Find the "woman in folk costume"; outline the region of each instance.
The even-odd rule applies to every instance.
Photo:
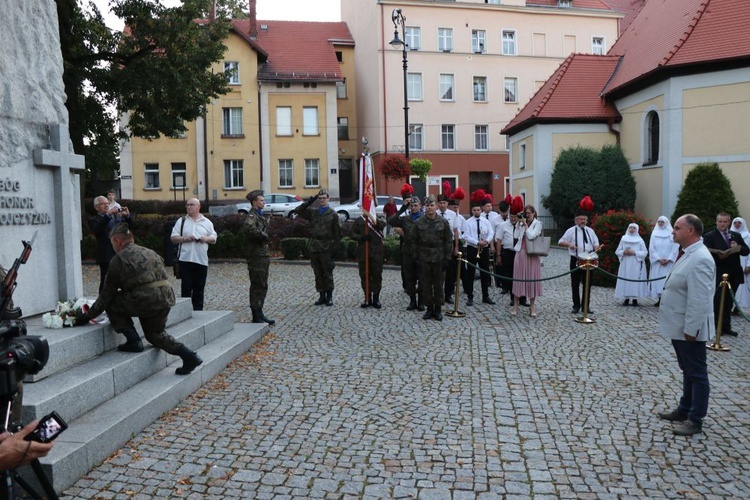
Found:
[[[744,283],[739,286],[735,294],[735,298],[737,303],[744,312],[750,307],[750,256],[740,256],[740,261],[744,274]],[[745,243],[750,246],[750,234],[745,220],[740,217],[736,217],[732,223],[731,230],[741,235]]]
[[[647,276],[645,259],[649,253],[644,241],[639,234],[639,226],[634,223],[630,223],[615,252],[620,261],[618,277],[633,280],[646,280]],[[618,278],[615,290],[615,297],[619,300],[624,299],[623,306],[629,305],[632,299],[632,306],[638,306],[638,299],[648,296],[648,287],[646,281],[625,281]]]
[[[651,264],[650,273],[650,279],[655,281],[650,281],[649,286],[650,292],[650,296],[659,300],[654,304],[657,308],[660,303],[660,298],[664,285],[665,279],[658,279],[666,276],[676,261],[678,256],[679,245],[674,242],[672,233],[673,229],[668,218],[664,216],[660,216],[657,220],[657,223],[652,232],[649,245],[649,259]]]
[[[516,226],[513,236],[515,243],[514,249],[516,253],[514,262],[512,291],[514,299],[514,303],[510,316],[517,316],[519,307],[519,297],[525,297],[530,300],[529,315],[533,318],[537,317],[535,305],[535,298],[542,295],[542,286],[541,281],[516,281],[520,280],[537,280],[541,278],[541,257],[528,255],[526,249],[528,240],[533,240],[541,236],[543,232],[542,222],[538,220],[535,208],[531,205],[523,206],[523,200],[522,196],[516,196],[511,203],[511,213],[518,215],[519,222]]]

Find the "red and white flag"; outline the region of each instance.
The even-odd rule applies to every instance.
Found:
[[[375,182],[371,158],[369,154],[366,153],[361,155],[360,164],[360,183],[359,187],[360,199],[359,201],[364,215],[368,217],[371,223],[376,223],[376,206],[377,204],[375,190]]]

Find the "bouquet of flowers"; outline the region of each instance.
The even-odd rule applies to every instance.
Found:
[[[59,329],[65,327],[70,327],[89,322],[86,315],[93,301],[89,301],[83,297],[78,299],[62,302],[58,302],[57,306],[54,311],[46,313],[42,316],[43,323],[46,328],[55,329]]]

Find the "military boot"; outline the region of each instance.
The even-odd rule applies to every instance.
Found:
[[[376,309],[380,309],[382,306],[379,300],[379,298],[380,292],[373,292],[372,294],[371,305]]]
[[[259,309],[255,308],[251,308],[252,315],[252,319],[251,322],[254,323],[261,323],[262,321],[259,317],[258,312],[259,314]]]
[[[319,299],[313,304],[316,305],[321,305],[326,304],[326,296],[327,292],[320,292],[319,297]]]
[[[423,314],[423,318],[424,320],[428,320],[432,318],[433,316],[433,310],[432,306],[428,306],[424,315]]]
[[[442,321],[443,317],[441,310],[441,306],[436,306],[434,311],[433,318],[438,321]]]
[[[178,375],[186,375],[191,373],[195,368],[203,363],[203,361],[197,354],[186,347],[187,346],[182,345],[175,354],[176,354],[182,359],[183,363],[182,367],[177,368],[174,372]]]
[[[144,348],[142,342],[138,333],[134,327],[130,326],[123,330],[118,332],[123,334],[126,338],[126,342],[118,346],[118,351],[127,352],[131,352],[136,353],[143,352]]]
[[[257,310],[257,317],[259,321],[258,322],[264,323],[268,323],[269,325],[273,325],[275,324],[275,320],[266,317],[263,312],[262,308],[258,309]]]
[[[421,295],[418,294],[417,297],[417,311],[422,312],[426,309],[423,303]]]
[[[333,305],[332,298],[332,289],[331,291],[325,292],[325,305],[327,306],[331,306]]]
[[[412,311],[417,309],[417,299],[415,294],[411,294],[410,297],[410,302],[406,309],[408,311]]]

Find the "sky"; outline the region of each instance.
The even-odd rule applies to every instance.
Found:
[[[309,21],[340,21],[340,0],[257,0],[257,18],[263,20],[286,20]],[[108,0],[93,0],[104,16],[109,27],[115,29],[122,29],[123,25],[119,19],[109,13]],[[172,6],[181,4],[181,0],[162,0],[163,5]]]

